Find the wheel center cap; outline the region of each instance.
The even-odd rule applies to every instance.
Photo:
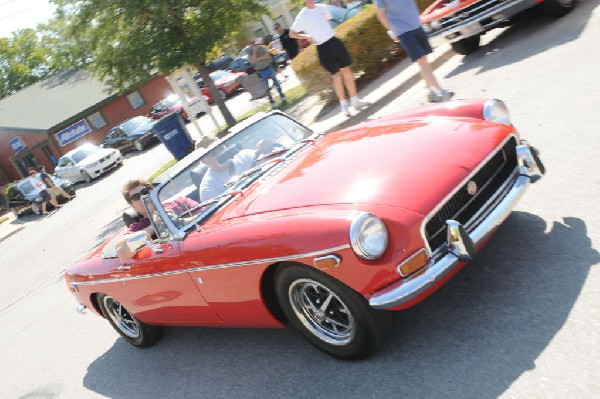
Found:
[[[325,319],[325,315],[323,311],[317,310],[314,314],[315,318],[319,321],[323,321]]]

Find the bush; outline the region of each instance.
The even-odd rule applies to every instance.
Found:
[[[335,30],[335,35],[344,42],[353,60],[352,69],[355,74],[359,73],[366,78],[378,76],[382,61],[399,52],[403,55],[399,59],[404,58],[404,53],[388,36],[385,29],[381,24],[376,15],[375,8],[373,4],[352,18],[338,26]],[[332,90],[330,74],[319,64],[316,45],[312,44],[297,55],[292,62],[293,69],[304,86],[309,93],[320,93],[329,94]],[[417,0],[417,4],[420,10],[423,10],[432,3],[432,0]]]

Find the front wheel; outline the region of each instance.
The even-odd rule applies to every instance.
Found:
[[[134,143],[134,148],[139,151],[142,151],[144,149],[144,145],[139,140],[135,140]]]
[[[378,349],[387,334],[390,324],[389,312],[372,309],[364,297],[337,280],[317,270],[303,266],[286,266],[278,272],[275,283],[278,300],[289,322],[312,344],[320,350],[332,356],[342,359],[363,359],[368,357]]]
[[[157,342],[162,336],[163,332],[163,328],[159,326],[151,326],[144,323],[139,320],[134,316],[123,306],[110,295],[100,294],[98,298],[98,302],[103,315],[109,322],[114,329],[128,342],[133,345],[141,348],[150,346]]]
[[[480,35],[476,35],[451,43],[451,46],[456,53],[463,55],[467,55],[477,50],[479,46],[480,42]]]
[[[561,17],[571,11],[575,6],[577,0],[545,0],[541,5],[543,11],[552,17],[556,18]]]
[[[92,179],[88,172],[84,171],[81,171],[81,174],[83,179],[86,183],[90,183],[92,180]]]

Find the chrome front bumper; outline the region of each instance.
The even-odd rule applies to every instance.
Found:
[[[371,307],[379,309],[386,309],[399,306],[422,294],[455,268],[462,263],[470,261],[475,254],[475,247],[484,241],[508,216],[531,182],[533,178],[545,173],[545,169],[535,148],[529,146],[525,141],[522,145],[517,146],[518,169],[519,173],[512,187],[500,202],[476,228],[469,234],[457,221],[447,220],[447,246],[448,252],[437,261],[431,261],[423,273],[411,278],[403,279],[375,293],[369,301]]]

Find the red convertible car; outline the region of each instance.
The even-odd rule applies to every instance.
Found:
[[[142,200],[157,235],[149,239],[144,232],[132,235],[126,245],[136,254],[130,261],[119,261],[114,247],[123,230],[65,273],[66,284],[79,303],[78,310],[84,314],[87,308],[104,317],[127,342],[142,348],[158,341],[165,326],[205,326],[273,328],[291,324],[319,350],[341,359],[360,359],[369,356],[382,344],[390,324],[390,311],[409,308],[439,289],[471,259],[508,215],[528,186],[545,172],[536,150],[523,140],[511,123],[503,101],[482,99],[453,101],[424,107],[327,134],[315,133],[279,111],[249,118],[206,150],[200,149],[180,161]],[[228,167],[227,184],[219,186],[222,192],[200,202],[199,187],[214,177],[214,169],[206,170],[215,160]],[[183,197],[193,200],[184,213],[175,214],[167,204]]]

